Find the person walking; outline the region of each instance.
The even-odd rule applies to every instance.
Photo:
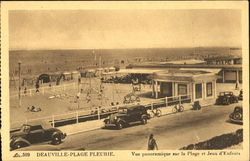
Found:
[[[153,136],[153,134],[150,134],[148,141],[148,150],[158,150],[158,147],[156,141]]]

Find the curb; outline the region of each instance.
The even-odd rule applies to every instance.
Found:
[[[97,130],[103,128],[101,127],[97,127],[99,128],[94,128],[89,130],[77,131],[78,132],[67,133],[67,136],[74,135],[79,133],[83,133]],[[58,127],[58,129],[59,129],[59,128]]]

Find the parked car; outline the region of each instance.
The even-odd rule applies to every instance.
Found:
[[[11,150],[17,149],[23,147],[29,146],[32,144],[44,142],[49,141],[53,144],[60,144],[63,139],[65,139],[66,135],[66,133],[64,133],[58,129],[52,127],[51,124],[50,124],[46,122],[36,122],[34,123],[28,124],[24,124],[22,125],[20,130],[15,132],[10,133],[11,138],[10,139],[10,146]]]
[[[229,117],[232,122],[241,123],[243,123],[243,113],[242,106],[236,106],[234,109],[233,113],[230,114]]]
[[[107,118],[104,120],[105,126],[106,127],[115,127],[118,129],[122,129],[122,128],[127,126],[132,123],[139,122],[140,122],[143,124],[147,124],[147,121],[150,117],[148,113],[147,115],[147,108],[146,110],[145,106],[139,105],[135,105],[133,106],[119,107],[118,110],[118,112],[114,114],[112,114]]]
[[[243,100],[243,90],[241,88],[240,93],[238,97],[238,100]]]
[[[233,103],[237,103],[238,101],[237,95],[236,97],[233,93],[233,92],[228,91],[226,92],[220,92],[218,97],[216,101],[216,104],[219,105],[228,105]]]

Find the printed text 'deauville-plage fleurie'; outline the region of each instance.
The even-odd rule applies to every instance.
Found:
[[[90,156],[103,156],[101,157],[106,156],[114,156],[114,153],[112,152],[38,152],[37,155],[37,157],[75,157]]]

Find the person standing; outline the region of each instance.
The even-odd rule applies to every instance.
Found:
[[[25,85],[24,92],[24,96],[26,96],[27,92],[27,87]]]
[[[153,134],[150,134],[148,141],[148,150],[158,150],[158,147],[156,141],[153,136]]]
[[[35,86],[36,88],[36,93],[40,92],[39,91],[39,82],[37,82]]]

